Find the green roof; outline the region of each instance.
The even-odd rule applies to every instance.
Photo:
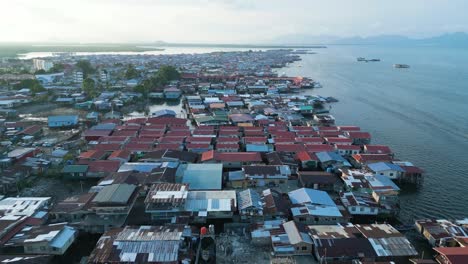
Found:
[[[132,195],[136,187],[134,185],[126,184],[113,184],[105,187],[100,191],[99,192],[92,201],[92,202],[101,203],[111,203],[126,204]]]
[[[87,172],[88,168],[88,165],[67,165],[63,167],[62,173],[83,173]]]
[[[228,122],[228,117],[226,116],[203,116],[199,117],[196,117],[195,119],[197,123],[203,123],[217,121],[224,122]]]
[[[313,110],[313,107],[309,105],[302,105],[304,106],[300,106],[299,108],[301,111],[308,110]]]

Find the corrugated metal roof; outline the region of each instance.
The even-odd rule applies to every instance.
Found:
[[[77,231],[73,228],[68,226],[64,226],[64,229],[56,236],[53,239],[50,243],[51,248],[52,247],[59,248],[63,248],[66,244],[69,241],[76,235]]]
[[[182,182],[190,184],[190,189],[195,190],[222,190],[222,172],[223,164],[189,164],[184,172]]]
[[[404,171],[401,167],[397,165],[392,163],[382,162],[378,162],[376,163],[372,163],[367,165],[372,171],[377,172],[381,171],[392,170],[401,172],[405,172]]]
[[[322,205],[337,206],[326,192],[312,189],[308,188],[302,188],[294,191],[289,192],[288,194],[290,199],[293,204],[303,204],[308,203]]]
[[[127,203],[127,202],[133,193],[136,188],[134,185],[126,184],[112,184],[114,185],[109,185],[104,187],[96,196],[93,200],[93,202],[102,203]]]
[[[259,194],[251,189],[246,189],[246,190],[239,192],[237,196],[238,202],[238,206],[239,210],[243,210],[250,207],[254,207],[259,209],[263,208],[260,196]]]

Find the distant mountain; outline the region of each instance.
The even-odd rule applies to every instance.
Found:
[[[318,36],[303,34],[288,34],[290,35],[285,35],[274,39],[273,38],[272,43],[280,45],[300,45],[323,44],[327,44],[334,43],[340,40],[341,38],[336,36],[328,35],[318,35]]]
[[[463,32],[457,32],[455,33],[449,33],[434,37],[419,39],[410,38],[405,36],[397,35],[382,35],[366,37],[362,37],[358,36],[354,37],[341,38],[336,36],[322,35],[317,36],[309,35],[288,35],[273,39],[273,43],[288,45],[326,44],[341,44],[370,45],[423,45],[446,46],[468,46],[468,34]]]
[[[444,34],[440,36],[429,38],[424,40],[424,43],[430,44],[430,45],[451,46],[461,46],[468,47],[468,34],[463,32],[455,32],[457,33],[452,33]]]
[[[404,36],[394,35],[382,35],[362,38],[364,37],[359,37],[343,38],[336,41],[335,44],[389,44],[393,45],[398,44],[410,44],[413,40],[409,38]]]

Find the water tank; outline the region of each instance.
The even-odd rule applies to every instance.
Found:
[[[201,236],[206,235],[208,231],[209,230],[205,227],[201,227],[200,232]]]

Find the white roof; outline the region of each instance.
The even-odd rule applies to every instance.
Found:
[[[231,211],[236,208],[236,191],[189,191],[185,205],[185,209],[188,211]]]
[[[24,215],[31,216],[38,210],[45,206],[51,198],[49,197],[20,197],[16,198],[14,197],[10,197],[0,201],[0,212],[3,212],[4,215]]]

